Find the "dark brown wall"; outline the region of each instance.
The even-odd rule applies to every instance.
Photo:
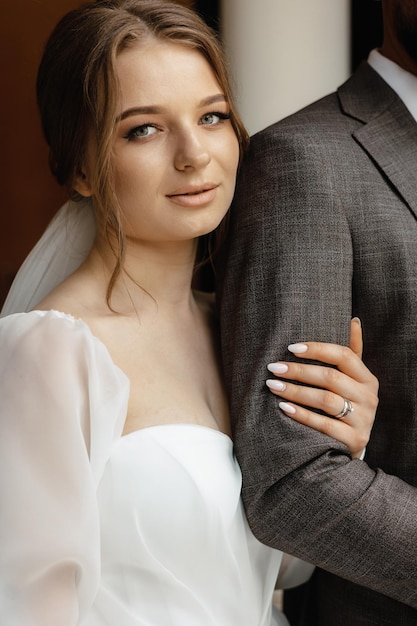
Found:
[[[42,137],[35,98],[35,87],[36,73],[45,40],[60,17],[68,11],[80,5],[82,0],[3,0],[0,18],[0,74],[1,78],[0,107],[0,307],[4,299],[12,279],[21,263],[44,229],[50,219],[66,198],[65,191],[57,185],[49,171],[47,161],[47,149]],[[193,0],[183,0],[184,5],[193,6]]]

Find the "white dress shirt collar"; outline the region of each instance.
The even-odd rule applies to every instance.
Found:
[[[398,95],[413,117],[417,122],[417,77],[404,69],[374,49],[370,53],[367,60],[369,64]]]

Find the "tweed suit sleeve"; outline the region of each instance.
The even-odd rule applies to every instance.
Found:
[[[355,313],[352,304],[352,280],[355,262],[352,220],[364,219],[359,210],[353,215],[346,207],[355,202],[344,176],[352,183],[352,172],[361,170],[354,151],[338,149],[338,130],[334,133],[328,153],[319,147],[318,132],[306,129],[302,117],[295,117],[292,121],[274,126],[255,136],[241,172],[231,218],[231,228],[225,272],[220,281],[219,292],[222,326],[222,347],[226,380],[230,396],[236,453],[243,472],[243,497],[250,525],[260,541],[311,562],[335,574],[417,607],[417,490],[406,483],[351,457],[343,444],[293,421],[278,410],[277,399],[266,389],[267,363],[281,359],[289,360],[288,343],[311,340],[347,343],[350,319]],[[322,110],[315,121],[313,110],[310,128],[323,126]]]

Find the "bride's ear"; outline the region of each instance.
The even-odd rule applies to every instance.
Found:
[[[74,190],[78,192],[81,195],[85,197],[92,197],[92,189],[88,177],[84,171],[80,170],[77,174],[74,180],[73,186]]]

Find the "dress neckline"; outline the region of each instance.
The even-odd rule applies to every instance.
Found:
[[[130,438],[135,438],[136,436],[150,434],[154,431],[172,429],[179,430],[181,429],[193,431],[198,434],[205,433],[210,436],[213,435],[216,437],[222,438],[233,446],[233,441],[229,435],[217,429],[203,425],[185,422],[179,422],[177,423],[173,423],[157,424],[136,429],[124,435],[121,435],[120,440],[127,440]]]

